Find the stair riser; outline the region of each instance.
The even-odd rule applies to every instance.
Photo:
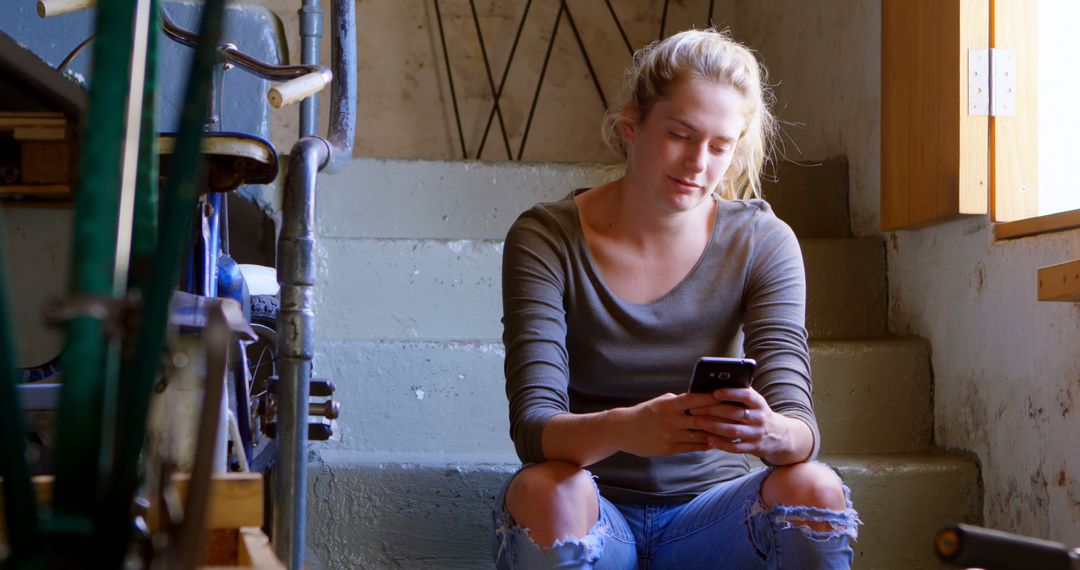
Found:
[[[337,341],[320,343],[316,362],[318,373],[334,379],[338,388],[334,398],[342,403],[342,415],[337,421],[341,440],[328,444],[334,448],[364,451],[435,453],[497,453],[509,461],[515,458],[510,440],[504,387],[502,346],[497,343],[371,342]],[[870,343],[812,343],[811,350],[816,408],[826,453],[867,453],[904,452],[926,449],[930,442],[929,374],[925,347],[918,341],[893,341]]]
[[[981,523],[981,493],[978,480],[978,469],[974,463],[957,460],[953,463],[922,469],[901,469],[890,471],[863,465],[834,465],[852,491],[854,503],[864,524],[856,548],[855,568],[898,569],[943,568],[934,555],[934,537],[945,525],[957,522]]]
[[[515,465],[417,465],[390,463],[360,464],[329,461],[314,467],[309,477],[310,486],[308,517],[309,534],[318,538],[311,552],[329,568],[377,568],[394,567],[458,569],[491,567],[491,512],[500,489],[513,473]],[[978,521],[978,495],[976,469],[969,462],[953,461],[937,465],[894,468],[848,464],[837,467],[851,490],[864,524],[856,548],[855,567],[894,570],[940,567],[932,556],[933,533],[951,521]]]
[[[501,241],[447,240],[391,240],[322,238],[319,242],[319,270],[317,291],[318,338],[329,340],[423,340],[497,339],[501,337]],[[854,338],[886,335],[885,255],[879,240],[805,240],[802,244],[807,270],[808,297],[807,326],[812,338]]]
[[[368,238],[502,239],[517,216],[536,203],[561,199],[574,189],[592,187],[622,175],[622,165],[452,162],[360,158],[352,160],[343,173],[320,180],[319,205],[320,235],[325,237]],[[790,224],[801,238],[841,238],[850,236],[847,201],[847,166],[845,161],[833,159],[812,167],[803,167],[784,163],[777,174],[778,183],[765,180],[765,195],[781,218]]]
[[[883,241],[873,239],[822,240],[801,240],[807,279],[807,328],[812,338],[824,339],[847,338],[872,338],[888,335],[887,312],[888,292],[886,280],[886,256]]]
[[[811,349],[815,410],[821,429],[824,449],[831,453],[877,453],[918,451],[928,449],[932,444],[932,388],[928,347],[922,340],[891,340],[874,342],[814,342]]]

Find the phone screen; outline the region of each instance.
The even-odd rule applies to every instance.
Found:
[[[754,370],[756,366],[756,361],[752,359],[744,359],[713,357],[702,357],[695,365],[688,392],[709,393],[721,388],[745,388],[751,385]]]

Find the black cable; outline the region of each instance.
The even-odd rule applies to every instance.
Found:
[[[565,0],[561,0],[562,8],[565,12],[576,41],[580,49],[593,82],[602,103],[605,113],[608,108],[608,104],[586,49],[580,36],[571,12]]]
[[[632,57],[634,51],[631,43],[615,11],[614,10],[610,0],[605,0],[607,7],[628,50],[628,51]]]
[[[451,71],[441,14],[439,7],[439,0],[433,0],[437,19],[439,32],[444,58],[452,100],[459,138],[459,142],[462,150],[462,156],[463,160],[468,158],[464,139],[461,119],[457,101],[456,94]]]
[[[499,116],[500,128],[508,160],[513,158],[509,143],[504,120],[499,104],[499,94],[495,88],[493,77],[482,34],[476,9],[474,0],[469,0],[470,7],[487,77],[493,100],[494,107]],[[476,156],[477,160],[481,157],[479,150]]]
[[[519,24],[500,82],[500,84],[495,96],[496,100],[500,99],[507,79],[508,75],[524,26],[531,4],[532,0],[527,0],[523,14],[520,20]],[[496,111],[494,105],[489,113],[477,154],[478,157],[482,155],[488,133]],[[513,160],[512,154],[509,158]],[[503,117],[500,116],[500,122]]]
[[[560,7],[554,24],[537,85],[531,105],[529,114],[519,150],[517,160],[521,160],[531,125],[546,71],[552,50],[556,37],[559,24],[561,20],[565,4],[560,3]]]

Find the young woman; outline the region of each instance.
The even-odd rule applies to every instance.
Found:
[[[628,160],[623,178],[529,209],[513,224],[505,244],[503,277],[505,365],[512,437],[524,466],[509,482],[496,507],[495,556],[499,568],[847,568],[859,522],[844,486],[831,469],[813,461],[821,444],[812,405],[805,313],[805,280],[800,248],[794,235],[761,198],[759,177],[773,123],[755,56],[721,32],[686,31],[638,51],[628,72],[627,103],[605,120],[608,139],[617,139]],[[692,368],[700,356],[745,356],[758,360],[752,388],[686,394]],[[769,467],[751,472],[748,455],[762,459]]]

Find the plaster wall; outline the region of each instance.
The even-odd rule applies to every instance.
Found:
[[[880,48],[881,12],[879,0],[821,0],[810,2],[795,0],[770,0],[766,2],[739,1],[738,6],[736,36],[756,50],[767,68],[776,98],[775,112],[784,125],[779,149],[784,157],[811,165],[820,157],[843,155],[848,158],[850,181],[849,200],[853,235],[861,237],[880,234]]]
[[[358,72],[358,124],[355,152],[358,156],[452,160],[463,158],[434,4],[428,0],[362,0],[357,2]],[[599,130],[604,109],[566,16],[562,17],[521,159],[534,162],[616,162],[620,158],[601,143]],[[439,4],[468,159],[508,160],[497,117],[488,131],[482,154],[478,152],[493,101],[470,8],[467,0],[439,0]],[[531,3],[500,101],[512,156],[517,158],[560,3],[546,0]],[[587,0],[567,2],[607,101],[612,104],[630,55],[604,2]],[[496,88],[506,68],[517,28],[525,9],[526,0],[476,0],[478,17]],[[658,37],[664,6],[664,0],[613,0],[611,4],[635,50]],[[677,0],[669,4],[666,31],[706,27],[710,0]],[[291,61],[299,61],[297,10],[301,0],[265,0],[260,3],[272,9],[284,22]],[[275,141],[288,147],[296,128],[297,113],[290,110],[274,114]],[[713,20],[718,27],[735,27],[737,0],[714,0]],[[324,40],[322,60],[329,61],[328,45]],[[323,0],[325,19],[329,20],[329,1]]]
[[[794,0],[759,2],[721,0],[714,2],[713,23],[755,49],[771,74],[778,116],[785,123],[779,149],[786,158],[813,164],[822,157],[844,155],[850,158],[852,228],[856,236],[877,235],[879,201],[880,4],[874,0],[801,2]],[[433,1],[365,0],[357,3],[359,86],[357,156],[454,160],[462,155]],[[619,162],[619,157],[602,145],[598,135],[603,109],[567,19],[562,18],[522,158],[539,162]],[[492,99],[468,3],[463,0],[439,1],[468,158],[507,160],[497,117],[488,130],[482,154],[478,154]],[[533,2],[500,100],[512,155],[517,157],[557,10],[557,2]],[[629,55],[610,16],[602,2],[569,2],[578,29],[608,103],[614,103]],[[479,0],[476,4],[486,49],[496,85],[505,69],[525,1]],[[663,0],[615,0],[612,4],[635,50],[657,37],[663,17]],[[683,0],[669,3],[666,32],[704,26],[709,3],[704,0]],[[297,0],[264,0],[284,23],[291,61],[298,61]],[[295,139],[297,112],[285,109],[274,114],[274,141],[286,149]],[[324,44],[323,62],[330,56]],[[328,1],[322,4],[329,18]]]
[[[896,232],[889,239],[890,314],[893,332],[923,336],[931,341],[935,383],[935,439],[940,446],[973,451],[980,459],[985,490],[984,517],[988,526],[1075,544],[1080,533],[1080,458],[1076,443],[1080,425],[1080,304],[1037,302],[1037,268],[1080,257],[1080,230],[995,243],[985,215],[919,230]]]

